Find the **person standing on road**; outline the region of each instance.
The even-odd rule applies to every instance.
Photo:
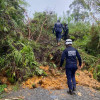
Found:
[[[60,22],[60,20],[57,20],[57,24],[56,22],[53,29],[53,34],[55,30],[56,34],[57,45],[61,45],[60,44],[59,42],[61,41],[62,36],[61,35],[63,27],[63,26]]]
[[[64,23],[64,28],[63,26],[64,33],[62,37],[64,37],[64,41],[65,40],[69,37],[68,36],[69,31],[68,24]]]
[[[80,55],[76,49],[72,47],[72,40],[71,39],[67,39],[65,45],[66,43],[66,49],[63,51],[60,64],[60,67],[62,67],[65,57],[66,59],[66,67],[65,65],[66,70],[67,82],[69,90],[68,93],[72,95],[73,94],[75,93],[73,91],[77,90],[76,89],[76,88],[75,73],[77,69],[77,61],[76,56],[78,58],[79,64],[79,68],[81,68],[81,61],[82,63]]]

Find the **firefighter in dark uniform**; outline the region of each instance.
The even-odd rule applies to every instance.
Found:
[[[59,43],[61,40],[62,36],[61,35],[63,27],[63,26],[60,22],[60,20],[57,20],[57,24],[56,22],[53,29],[53,34],[55,30],[56,34],[56,36],[57,44],[60,45],[60,43]]]
[[[60,64],[60,67],[62,67],[65,57],[66,59],[66,67],[65,65],[66,70],[67,82],[69,89],[68,93],[72,95],[73,94],[75,93],[73,91],[77,90],[76,89],[76,88],[75,73],[78,68],[77,67],[77,61],[76,56],[78,58],[79,64],[79,68],[81,68],[81,59],[80,55],[76,49],[72,47],[72,40],[71,39],[67,39],[66,42],[66,49],[63,51]]]

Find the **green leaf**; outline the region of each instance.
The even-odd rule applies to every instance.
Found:
[[[7,32],[8,32],[8,30],[5,26],[4,28],[4,31]]]

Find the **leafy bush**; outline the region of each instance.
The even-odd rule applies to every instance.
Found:
[[[27,29],[25,33],[26,36],[29,36],[29,32],[31,32],[30,35],[31,33],[30,38],[31,39],[36,41],[38,38],[39,37],[45,34],[45,35],[50,33],[51,35],[53,27],[55,22],[53,21],[57,20],[57,17],[55,13],[51,12],[37,12],[34,14],[34,18],[31,20],[29,21],[31,22],[26,25],[26,29]]]
[[[5,90],[3,89],[7,87],[7,85],[5,84],[1,85],[0,86],[0,94]]]
[[[91,55],[87,54],[84,50],[80,49],[77,50],[79,51],[82,58],[82,62],[84,62],[86,66],[84,66],[88,69],[91,67],[93,67],[97,60],[97,58]]]
[[[28,45],[26,46],[25,44],[23,48],[21,51],[21,52],[23,56],[23,62],[25,63],[22,63],[26,66],[30,66],[32,69],[33,65],[37,65],[36,61],[35,63],[35,58],[32,48]]]
[[[5,63],[5,58],[0,57],[0,64],[1,68],[4,67]]]
[[[90,29],[91,27],[89,23],[85,23],[79,22],[75,24],[72,23],[72,25],[70,22],[69,27],[69,34],[71,38],[72,36],[72,40],[74,37],[74,40],[81,39],[83,39],[84,36],[88,36],[90,32]]]
[[[24,5],[26,3],[22,0],[15,1],[11,0],[0,0],[0,28],[1,38],[0,36],[1,40],[2,38],[6,38],[6,34],[7,36],[9,32],[9,35],[12,30],[13,30],[13,31],[17,29],[15,28],[21,27],[25,24],[23,22],[24,14],[25,9],[20,5]]]
[[[94,73],[93,73],[95,80],[96,78],[99,82],[100,80],[100,65],[96,65],[98,66],[95,66]]]
[[[100,54],[100,27],[98,26],[92,26],[91,29],[91,33],[90,40],[87,44],[87,49],[90,53],[91,54],[97,56],[95,55]]]

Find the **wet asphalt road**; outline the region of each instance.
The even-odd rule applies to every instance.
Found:
[[[100,100],[100,91],[95,90],[91,88],[81,86],[77,86],[77,91],[74,93],[76,93],[75,95],[71,95],[67,94],[68,89],[58,90],[46,90],[42,88],[28,89],[29,88],[25,89],[22,89],[15,92],[13,92],[9,94],[6,95],[6,99],[5,99],[1,99],[4,100],[8,99],[6,100],[18,100],[18,98],[20,98],[19,100]]]

